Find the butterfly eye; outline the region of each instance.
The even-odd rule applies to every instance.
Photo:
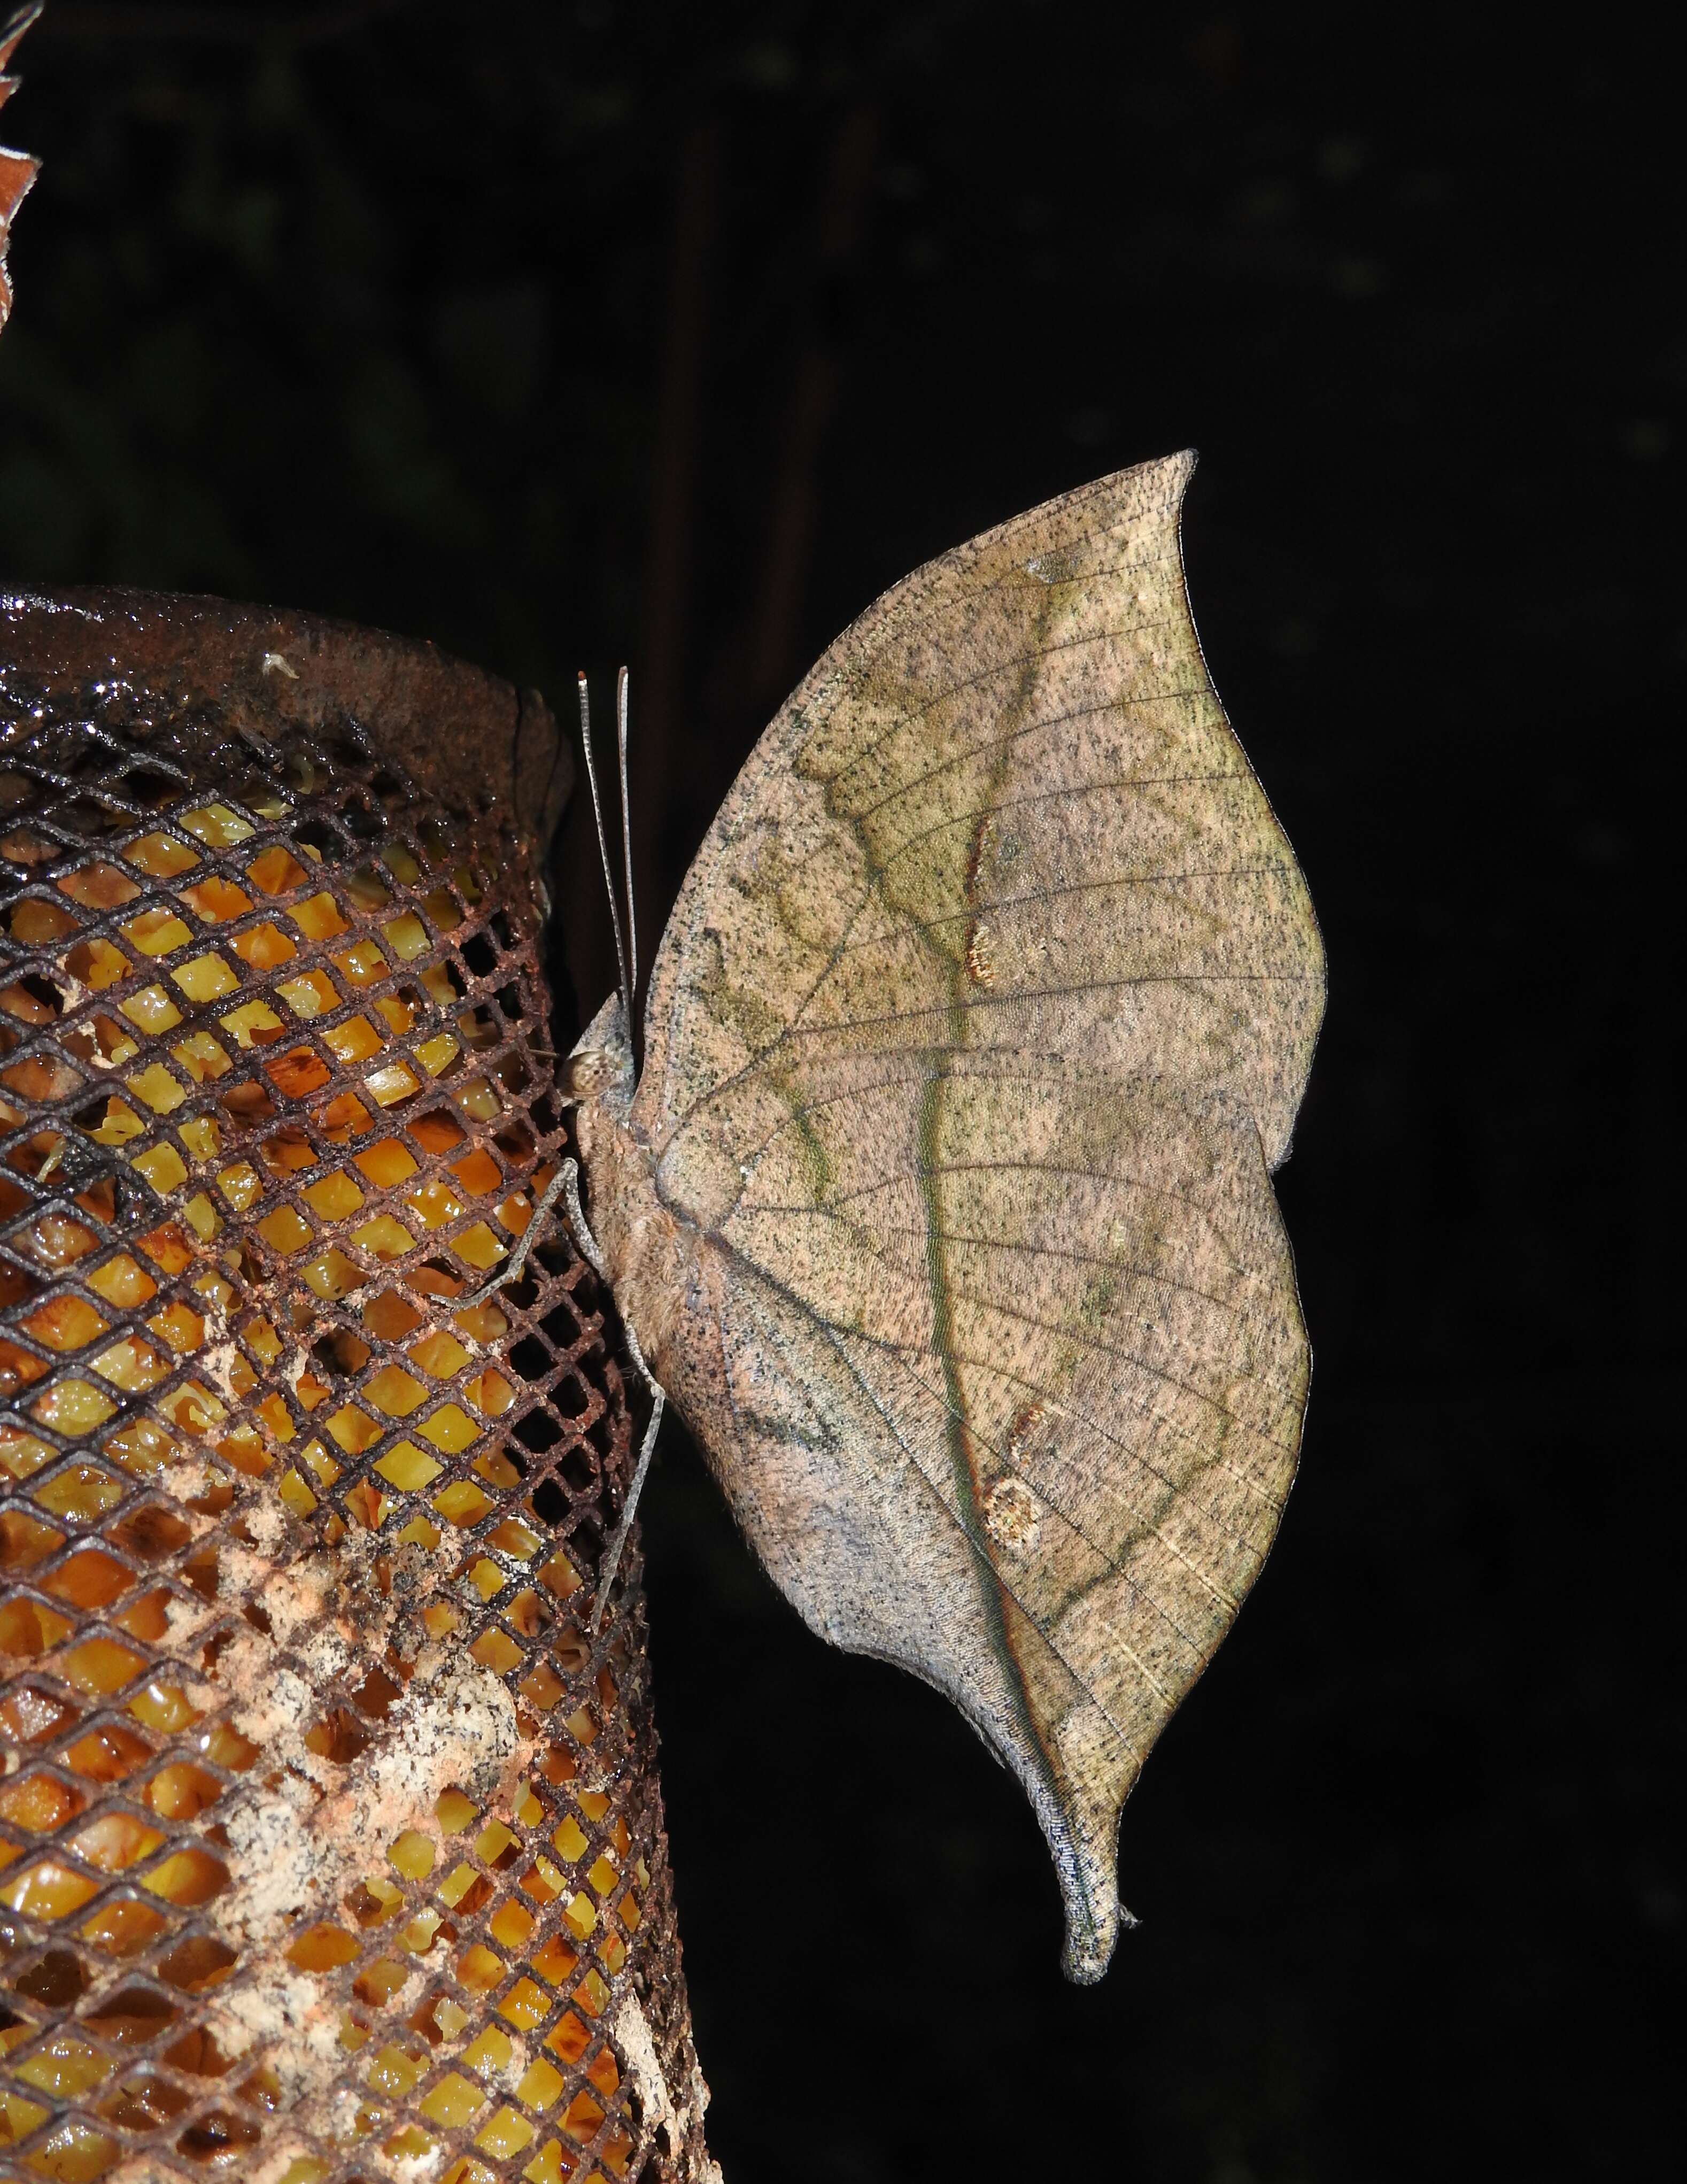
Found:
[[[575,1053],[570,1059],[567,1070],[569,1091],[576,1097],[589,1098],[597,1095],[613,1081],[616,1074],[616,1063],[614,1056],[603,1050],[587,1050]]]

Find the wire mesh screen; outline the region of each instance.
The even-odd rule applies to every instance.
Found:
[[[512,1254],[564,1150],[530,837],[557,787],[554,738],[541,707],[426,649],[301,618],[114,593],[6,603],[0,628],[0,2176],[193,2179],[227,2170],[269,2184],[704,2178],[708,2163],[666,1864],[635,1535],[598,1639],[587,1613],[629,1468],[630,1412],[588,1274],[558,1225],[489,1300],[472,1301]]]

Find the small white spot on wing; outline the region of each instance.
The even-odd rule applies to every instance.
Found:
[[[994,1484],[983,1498],[983,1509],[987,1530],[994,1541],[1012,1552],[1025,1552],[1035,1546],[1040,1528],[1040,1507],[1031,1490],[1017,1479],[1004,1476]]]

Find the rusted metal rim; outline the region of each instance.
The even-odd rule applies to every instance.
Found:
[[[421,642],[308,612],[231,603],[209,595],[164,593],[121,587],[81,587],[0,596],[0,679],[32,675],[55,687],[112,677],[141,685],[175,710],[208,705],[257,741],[285,748],[299,733],[318,736],[330,722],[379,722],[381,753],[403,766],[441,805],[469,816],[543,856],[573,783],[571,752],[543,699]]]

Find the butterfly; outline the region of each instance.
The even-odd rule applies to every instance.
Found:
[[[822,1638],[909,1669],[948,1695],[1023,1784],[1051,1848],[1065,1903],[1067,1975],[1099,1979],[1123,1922],[1115,1870],[1119,1814],[1150,1746],[1228,1630],[1271,1545],[1295,1468],[1310,1364],[1292,1261],[1269,1178],[1287,1152],[1323,1007],[1323,951],[1303,877],[1210,682],[1185,594],[1178,523],[1192,454],[1106,476],[986,532],[895,585],[837,639],[768,727],[720,811],[684,883],[653,964],[637,1070],[630,1022],[637,957],[570,1057],[580,1166],[563,1173],[577,1234],[610,1287],[633,1355],[658,1392],[628,1513],[666,1396],[675,1401],[772,1581]]]

